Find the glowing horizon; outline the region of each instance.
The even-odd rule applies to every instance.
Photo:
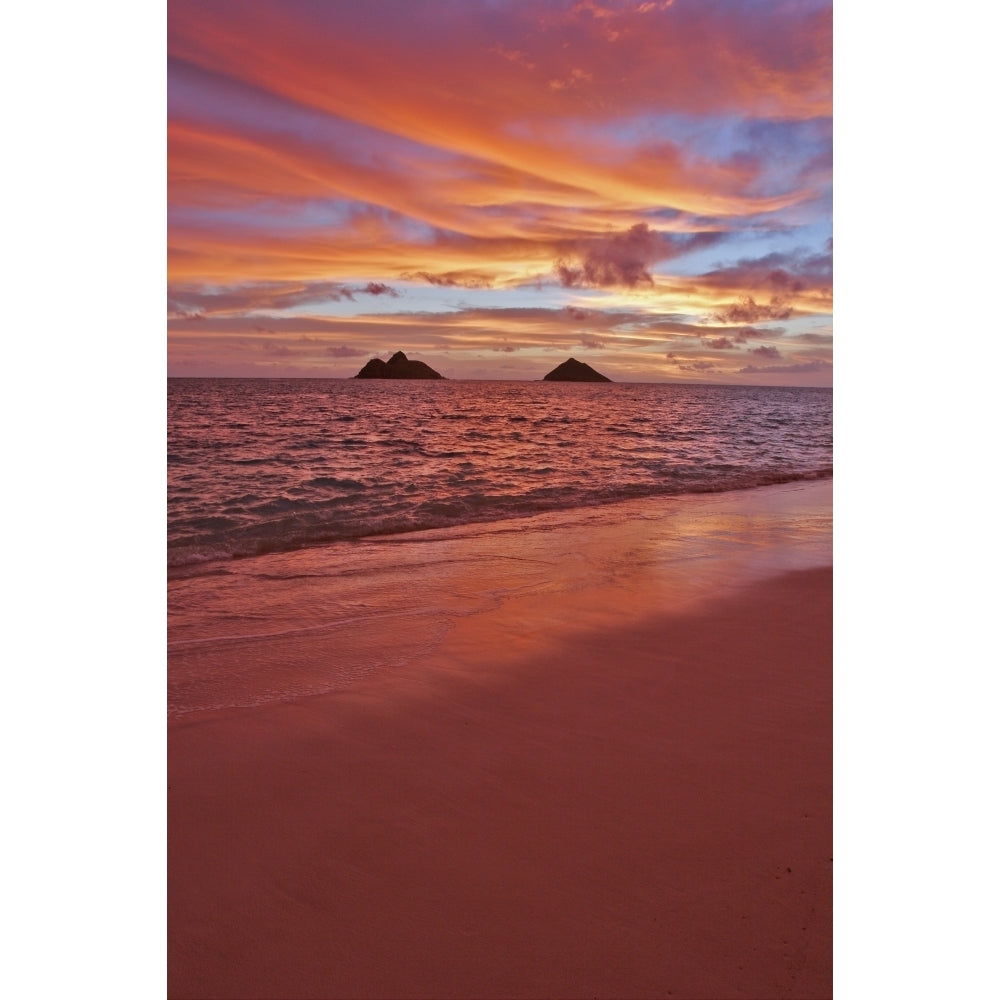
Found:
[[[369,358],[402,350],[451,378],[538,378],[572,354],[617,381],[697,381],[752,384],[823,385],[832,384],[832,17],[829,3],[594,2],[416,0],[412,3],[171,2],[168,11],[168,374],[352,377]]]

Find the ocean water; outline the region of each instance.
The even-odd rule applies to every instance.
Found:
[[[235,558],[285,552],[319,544],[519,518],[544,512],[588,508],[635,498],[728,491],[832,476],[832,391],[828,389],[669,385],[665,384],[450,381],[173,379],[168,381],[168,499],[167,562],[172,575],[204,572]]]
[[[673,609],[781,571],[830,564],[832,511],[831,391],[623,384],[172,379],[168,388],[168,714],[175,719],[217,709],[240,709],[341,691],[376,672],[392,671],[437,652],[459,622],[507,623],[506,651],[538,635],[563,629],[616,627],[623,619]]]

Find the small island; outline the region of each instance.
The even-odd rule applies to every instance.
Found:
[[[552,381],[593,382],[611,382],[612,380],[597,371],[587,364],[578,361],[571,357],[544,376],[543,380]]]
[[[408,359],[402,351],[397,351],[387,362],[376,357],[367,362],[355,378],[364,379],[443,379],[444,377],[424,362]]]

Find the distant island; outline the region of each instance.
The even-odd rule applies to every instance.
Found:
[[[439,380],[445,377],[423,362],[408,359],[403,351],[397,351],[386,362],[377,357],[372,357],[354,377],[360,379],[408,379]],[[559,365],[543,377],[543,381],[584,382],[601,382],[608,383],[613,381],[590,366],[571,357]]]
[[[367,362],[355,378],[366,379],[443,379],[444,377],[425,363],[417,360],[409,360],[402,351],[397,351],[387,362],[376,357]]]
[[[578,361],[571,357],[544,376],[543,380],[552,381],[593,382],[611,382],[612,380],[597,371],[587,364]]]

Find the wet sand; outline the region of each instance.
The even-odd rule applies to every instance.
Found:
[[[169,994],[172,998],[271,997],[829,997],[832,993],[832,572],[825,566],[750,578],[720,597],[657,610],[637,605],[621,580],[541,600],[534,594],[461,619],[438,646],[401,669],[367,676],[347,689],[291,703],[193,714],[169,726]]]

